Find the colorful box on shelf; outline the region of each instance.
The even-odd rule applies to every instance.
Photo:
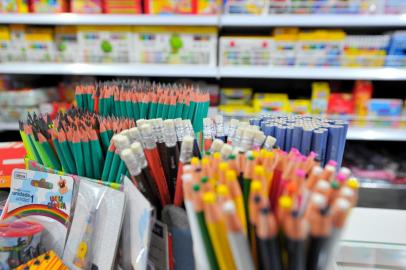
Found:
[[[181,0],[183,1],[175,0],[144,0],[144,9],[146,14],[218,14],[221,9],[221,0]]]
[[[56,62],[77,62],[81,59],[78,57],[79,47],[78,43],[77,26],[57,26],[55,29],[55,48],[56,46],[55,58]]]
[[[289,101],[289,108],[290,106],[289,112],[291,112],[297,114],[309,114],[311,111],[311,101],[308,99],[295,99]]]
[[[356,81],[354,87],[353,91],[355,110],[355,114],[362,117],[362,116],[366,116],[368,113],[368,103],[372,97],[373,91],[373,86],[371,82],[367,81]]]
[[[0,0],[0,12],[11,13],[28,13],[29,11],[29,5],[28,0]]]
[[[299,32],[299,28],[276,28],[273,33],[274,48],[274,52],[272,54],[272,64],[276,66],[294,66],[295,64],[298,43],[297,42]]]
[[[225,14],[252,14],[257,15],[266,14],[268,6],[267,3],[269,1],[263,0],[224,0],[223,3],[223,9]]]
[[[70,9],[72,13],[77,13],[94,14],[103,13],[102,5],[102,1],[100,0],[71,0],[70,3]],[[104,2],[108,2],[107,0]]]
[[[269,13],[272,14],[340,14],[372,14],[382,12],[382,7],[380,4],[384,1],[380,0],[353,0],[345,1],[325,0],[317,1],[295,0],[269,0]]]
[[[330,96],[330,87],[328,83],[324,82],[313,82],[312,85],[311,106],[311,110],[313,114],[324,114],[327,112],[329,96]]]
[[[144,64],[172,64],[199,65],[215,67],[216,63],[217,33],[217,29],[213,27],[172,27],[168,26],[150,27],[133,27],[133,33],[134,35],[132,48],[134,48],[134,57],[133,62]]]
[[[400,116],[402,112],[403,100],[399,99],[371,99],[368,104],[368,114],[371,116]]]
[[[370,66],[375,67],[381,67],[385,65],[386,48],[388,47],[390,36],[388,35],[374,35],[372,36],[352,35],[345,38],[341,66],[358,67]]]
[[[68,2],[64,0],[31,0],[30,3],[30,10],[34,13],[56,13],[67,12],[68,10]]]
[[[273,94],[265,93],[258,93],[254,95],[253,104],[255,111],[262,112],[288,112],[289,110],[289,99],[287,94],[277,93]]]
[[[33,27],[29,26],[31,27],[27,27],[25,34],[26,48],[26,56],[28,62],[51,62],[55,60],[54,35],[53,28],[49,27]]]
[[[94,63],[126,63],[130,62],[131,54],[131,45],[132,35],[130,26],[78,26],[78,42],[81,54],[80,58],[83,62]]]
[[[26,154],[26,151],[22,142],[0,142],[0,188],[10,188],[10,183],[12,172],[14,168],[25,168],[24,158]]]
[[[299,33],[298,42],[296,65],[299,66],[309,66],[313,67],[326,66],[340,66],[340,56],[342,51],[345,38],[346,34],[342,31],[338,30],[312,30],[314,31],[303,32]]]
[[[253,90],[250,88],[222,88],[221,91],[221,104],[224,105],[250,105],[252,100],[252,94]]]
[[[104,12],[110,14],[141,14],[142,12],[142,0],[104,0],[103,3]]]
[[[352,94],[344,93],[331,93],[329,99],[327,112],[330,114],[353,114],[354,110],[354,102]]]
[[[271,52],[275,50],[273,49],[274,45],[272,38],[264,36],[265,37],[220,37],[220,66],[269,66],[271,63]]]

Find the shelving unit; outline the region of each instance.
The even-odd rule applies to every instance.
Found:
[[[190,15],[129,15],[94,14],[83,14],[63,13],[61,14],[1,14],[0,19],[0,24],[25,24],[48,25],[178,25],[201,26],[215,26],[219,25],[219,16],[208,16],[202,15],[198,16]]]
[[[267,78],[290,79],[327,79],[350,80],[356,80],[360,79],[371,80],[386,80],[390,81],[395,80],[406,80],[406,69],[392,68],[349,68],[321,67],[245,67],[219,67],[219,76],[227,78]]]
[[[406,129],[386,128],[366,128],[352,127],[348,130],[347,137],[348,140],[367,140],[388,141],[406,141]]]
[[[176,77],[207,77],[212,78],[217,77],[217,68],[215,67],[187,66],[189,65],[155,65],[123,64],[104,64],[66,63],[4,63],[0,65],[0,73],[13,74],[31,74],[74,75],[89,75],[112,76],[153,76]]]
[[[397,81],[406,80],[406,69],[388,68],[337,68],[329,67],[323,68],[301,67],[269,67],[265,68],[247,67],[210,67],[194,65],[180,65],[136,64],[128,63],[130,64],[64,63],[2,63],[0,66],[0,73],[9,74],[54,74],[69,75],[132,76],[152,76],[175,77],[227,78],[264,78],[287,79],[326,79],[349,80],[356,80],[360,79],[369,80]]]
[[[19,128],[18,123],[8,123],[0,122],[0,132],[3,131],[14,131],[19,130]]]
[[[299,15],[271,15],[273,14],[265,16],[245,15],[222,15],[220,18],[220,26],[227,27],[275,27],[284,26],[307,27],[316,27],[320,26],[325,27],[402,27],[406,26],[406,15],[342,15],[305,15],[307,14]]]

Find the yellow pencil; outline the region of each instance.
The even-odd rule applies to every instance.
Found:
[[[227,231],[225,221],[221,211],[216,202],[216,198],[215,194],[211,192],[206,192],[203,197],[204,205],[205,218],[209,233],[211,241],[213,245],[216,256],[221,270],[235,270],[236,268],[227,237]]]
[[[233,170],[228,170],[226,173],[227,185],[229,188],[232,199],[233,200],[236,207],[237,213],[241,221],[241,222],[245,235],[247,235],[247,219],[245,214],[244,203],[243,195],[239,184],[237,178],[236,172]]]

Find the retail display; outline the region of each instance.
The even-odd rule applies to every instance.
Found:
[[[34,27],[0,26],[0,62],[61,62],[112,63],[167,64],[186,64],[207,66],[216,67],[217,30],[211,27],[153,27],[107,26],[67,26],[49,27]],[[18,51],[14,44],[18,44]]]
[[[403,32],[399,31],[392,34],[363,36],[359,35],[348,35],[344,32],[339,30],[315,30],[299,31],[295,28],[290,29],[275,29],[273,36],[244,37],[236,36],[221,37],[219,42],[220,50],[219,54],[220,62],[220,66],[295,66],[326,67],[330,66],[337,67],[371,67],[394,66],[399,67],[403,66],[404,57],[403,50]]]
[[[26,151],[24,145],[20,142],[1,142],[0,145],[0,188],[6,188],[10,187],[11,177],[13,169],[18,168],[25,168],[25,164],[24,159],[26,155]]]
[[[184,0],[180,1],[174,0],[132,0],[128,1],[106,0],[102,1],[62,0],[55,1],[37,0],[2,0],[0,3],[0,11],[5,12],[12,12],[25,13],[29,12],[38,13],[58,13],[67,11],[81,13],[107,13],[138,14],[143,12],[146,14],[217,14],[222,11],[227,14],[251,14],[260,15],[287,14],[395,14],[399,14],[405,11],[405,5],[403,1],[399,0],[347,0],[343,1],[327,0],[318,1],[294,0],[227,0],[223,1],[217,0]]]

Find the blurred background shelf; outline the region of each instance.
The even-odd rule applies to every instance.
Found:
[[[248,15],[223,15],[219,16],[213,15],[125,15],[103,14],[84,14],[62,13],[60,14],[2,14],[0,17],[0,23],[7,24],[27,24],[50,25],[178,25],[201,26],[236,27],[272,27],[285,26],[308,27],[315,27],[319,26],[326,27],[406,27],[406,15],[363,15],[359,16],[351,15],[336,15],[332,14],[320,15],[286,15],[272,14],[264,16]]]
[[[218,26],[218,16],[208,15],[166,15],[123,15],[101,14],[84,14],[62,13],[60,14],[1,14],[0,19],[0,23],[7,24],[25,24],[48,25],[178,25],[201,26]]]
[[[366,128],[354,127],[350,127],[347,134],[347,140],[370,140],[391,141],[406,141],[406,129],[386,128]]]
[[[8,123],[0,122],[0,132],[3,131],[15,131],[19,130],[19,126],[18,123],[14,122],[16,123]]]
[[[194,65],[174,65],[132,64],[100,64],[70,63],[4,63],[0,65],[0,73],[7,74],[35,74],[70,75],[89,75],[112,76],[146,76],[175,77],[217,77],[217,68],[204,66],[205,67]]]
[[[290,79],[326,79],[349,80],[385,80],[389,81],[402,80],[406,80],[406,69],[396,68],[347,68],[325,67],[326,68],[318,67],[243,67],[219,67],[219,76],[227,78],[267,78]]]
[[[356,16],[352,15],[335,15],[331,14],[321,15],[309,15],[305,14],[301,15],[277,15],[271,14],[266,16],[246,15],[222,15],[220,18],[220,25],[224,27],[275,27],[284,26],[307,27],[314,27],[318,26],[327,27],[402,27],[406,26],[406,15],[360,15]]]

